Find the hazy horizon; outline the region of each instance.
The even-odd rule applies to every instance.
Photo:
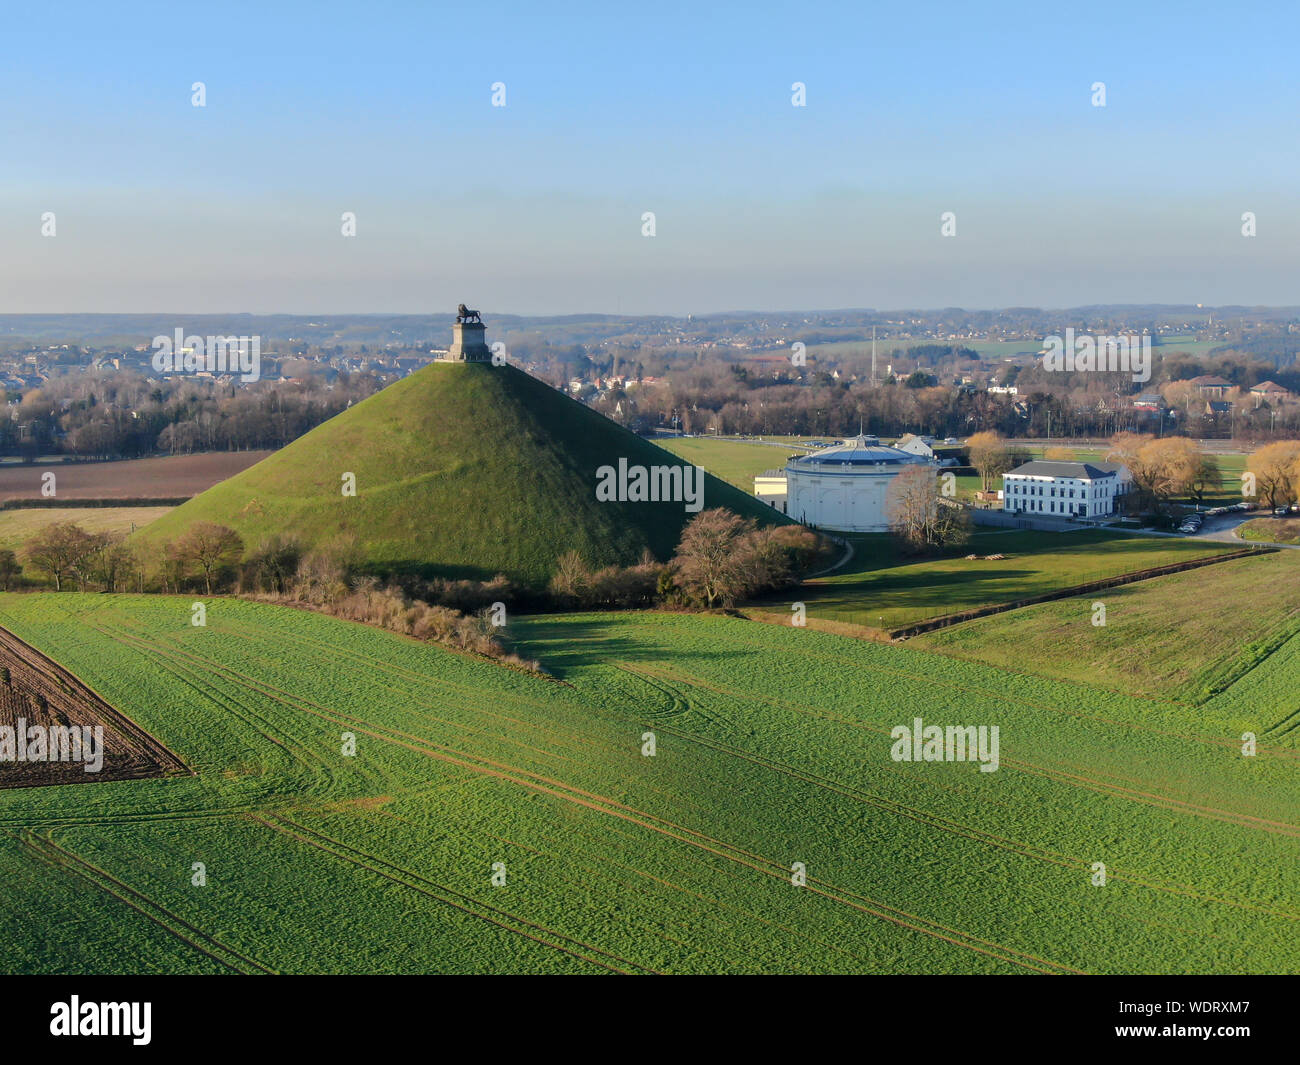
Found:
[[[1087,303],[1065,306],[1052,306],[1025,304],[992,306],[920,306],[876,307],[865,306],[733,308],[654,312],[619,312],[590,307],[572,311],[529,312],[502,308],[476,307],[490,324],[490,318],[581,318],[586,317],[645,318],[660,317],[685,319],[689,316],[697,319],[810,314],[815,315],[880,315],[903,314],[934,315],[949,312],[992,314],[1010,311],[1040,313],[1046,315],[1098,310],[1117,311],[1188,311],[1207,315],[1227,309],[1260,312],[1300,311],[1300,303],[1258,304],[1195,304],[1136,301],[1132,302]],[[455,306],[438,306],[425,308],[369,311],[337,309],[331,311],[284,309],[261,311],[221,309],[207,310],[90,310],[0,311],[0,317],[75,317],[79,316],[164,317],[275,317],[311,317],[334,318],[372,317],[455,317]]]

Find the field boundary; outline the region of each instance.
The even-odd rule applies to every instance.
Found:
[[[1274,546],[1260,546],[1235,550],[1221,554],[1117,575],[1004,603],[989,605],[933,618],[888,631],[891,640],[902,640],[960,623],[1037,604],[1069,598],[1219,563],[1254,556],[1276,553],[1281,549]]]
[[[7,770],[0,778],[0,789],[135,779],[144,779],[186,774],[195,775],[193,770],[163,742],[109,702],[72,672],[4,627],[0,625],[0,665],[4,669],[2,683],[7,688],[16,681],[42,697],[41,708],[47,709],[38,725],[101,725],[137,745],[124,760],[115,750],[105,772],[88,775],[62,771],[69,762],[33,762],[43,770],[34,776],[16,775],[15,763],[0,763]],[[75,716],[91,716],[91,721],[76,721]]]
[[[44,497],[28,499],[9,499],[0,501],[0,511],[43,508],[56,509],[151,507],[168,506],[178,506],[188,501],[192,496],[183,497],[135,497],[113,498],[64,498]]]

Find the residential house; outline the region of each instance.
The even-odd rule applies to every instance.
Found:
[[[1191,379],[1190,383],[1196,386],[1204,397],[1222,398],[1233,387],[1232,383],[1217,375],[1202,375]]]

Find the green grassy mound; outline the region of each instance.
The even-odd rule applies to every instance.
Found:
[[[632,564],[647,547],[661,560],[670,556],[691,513],[679,502],[603,502],[596,500],[597,468],[626,458],[629,465],[681,465],[683,461],[515,368],[475,364],[432,364],[344,412],[249,469],[209,489],[144,530],[136,542],[159,548],[178,537],[192,521],[214,521],[237,529],[250,549],[274,533],[294,535],[307,546],[324,544],[342,535],[356,535],[365,567],[376,572],[413,572],[452,578],[487,579],[500,572],[531,586],[546,583],[560,554],[574,549],[594,564]],[[783,521],[773,510],[713,476],[706,476],[703,507],[722,506],[767,522]],[[344,473],[356,475],[356,497],[342,495]]]

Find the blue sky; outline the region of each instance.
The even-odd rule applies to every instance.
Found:
[[[0,64],[0,311],[423,312],[466,302],[490,312],[698,313],[730,309],[1064,306],[1100,302],[1298,303],[1300,88],[1294,48],[1300,16],[1283,5],[1111,4],[819,4],[491,5],[283,3],[194,4],[51,4],[6,12]],[[356,212],[357,237],[340,236],[342,212]],[[957,214],[957,236],[940,237],[942,212]],[[190,106],[192,82],[206,83],[207,107]],[[791,107],[792,82],[807,84],[807,107]],[[1241,237],[1242,212],[1256,213],[1258,236]],[[507,107],[491,107],[491,83],[505,82]],[[55,211],[57,237],[41,237],[40,217]],[[1093,82],[1106,82],[1107,107],[1091,106]],[[644,211],[656,213],[656,236],[641,236]]]

